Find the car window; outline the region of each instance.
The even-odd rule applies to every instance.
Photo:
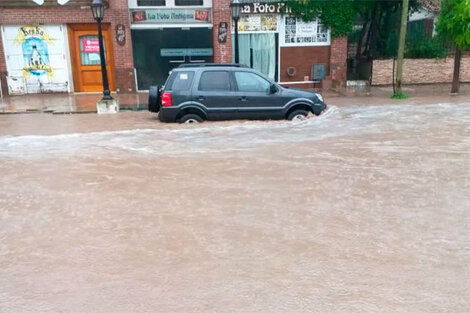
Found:
[[[231,91],[230,77],[228,71],[206,71],[202,73],[199,86],[199,90],[204,91]]]
[[[265,79],[260,76],[253,73],[247,72],[235,72],[236,81],[238,86],[238,91],[251,92],[268,92],[270,88],[271,83]]]
[[[172,91],[184,90],[188,90],[190,87],[192,83],[194,75],[194,71],[178,71],[172,73],[168,82],[167,87],[166,89]]]

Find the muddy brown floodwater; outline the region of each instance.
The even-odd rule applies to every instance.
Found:
[[[0,138],[0,312],[345,312],[470,312],[470,101],[457,104],[404,105],[331,107],[323,116],[295,124],[284,122],[237,122],[152,128],[147,113],[120,113],[118,118],[92,115],[73,118],[86,123],[76,127],[89,133],[63,131],[44,115],[2,118],[3,125],[10,125],[5,119],[49,120],[55,132],[49,133],[46,125],[33,125],[42,135],[28,134],[11,124]],[[98,123],[128,118],[140,129],[130,129],[131,122],[123,122],[125,130],[98,131]]]

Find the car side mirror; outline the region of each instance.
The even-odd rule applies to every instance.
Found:
[[[278,90],[277,86],[275,84],[271,84],[270,86],[269,93],[271,94],[275,94]]]

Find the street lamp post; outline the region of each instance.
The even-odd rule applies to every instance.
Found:
[[[98,34],[99,48],[101,67],[103,87],[103,96],[102,100],[112,100],[110,93],[108,78],[106,64],[103,39],[101,23],[103,19],[104,15],[104,6],[101,0],[93,0],[91,8],[92,8],[93,17],[97,23],[98,29]]]
[[[235,47],[235,63],[239,63],[239,46],[238,25],[238,21],[239,21],[242,9],[242,4],[238,1],[240,0],[232,0],[231,5],[230,3],[231,10],[231,14],[233,21],[234,19],[235,37],[235,43],[234,41]]]

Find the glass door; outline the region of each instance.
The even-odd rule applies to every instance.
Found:
[[[239,35],[239,59],[240,63],[257,70],[264,74],[268,77],[276,81],[278,75],[277,71],[278,67],[278,33],[243,33]],[[234,36],[232,36],[232,40],[234,40]]]

